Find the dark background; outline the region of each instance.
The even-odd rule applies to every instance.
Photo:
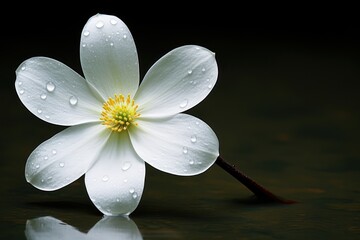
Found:
[[[139,56],[141,77],[155,61],[172,49],[185,44],[198,44],[215,52],[219,68],[218,82],[209,96],[200,104],[189,111],[209,124],[215,131],[220,141],[220,154],[275,192],[303,203],[289,209],[259,208],[244,203],[250,193],[225,173],[216,166],[197,178],[180,178],[155,171],[149,167],[143,199],[132,216],[146,240],[160,236],[175,237],[169,229],[188,237],[209,238],[207,225],[212,227],[214,237],[238,238],[239,234],[249,239],[260,236],[266,239],[302,239],[306,237],[355,239],[360,232],[359,216],[360,126],[359,97],[360,64],[360,30],[358,8],[348,3],[289,3],[227,2],[169,1],[162,4],[134,1],[130,2],[118,1],[75,1],[15,2],[1,7],[0,36],[0,101],[2,105],[0,148],[1,191],[0,230],[6,236],[23,236],[25,220],[49,214],[86,231],[101,217],[88,199],[81,179],[72,185],[53,193],[44,193],[27,184],[24,178],[24,168],[27,157],[39,144],[64,128],[41,122],[22,105],[16,94],[14,85],[16,69],[22,61],[35,56],[47,56],[61,61],[82,75],[79,56],[80,34],[87,20],[96,13],[116,15],[127,24],[135,40]],[[212,219],[222,219],[219,223]]]

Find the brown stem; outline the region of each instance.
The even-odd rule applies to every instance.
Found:
[[[289,204],[296,203],[296,201],[284,199],[278,196],[277,196],[262,186],[257,183],[249,177],[247,176],[238,169],[237,170],[236,166],[231,164],[226,161],[220,156],[219,156],[216,161],[217,164],[223,169],[238,180],[252,192],[254,193],[257,198],[261,201],[266,202],[272,202],[276,203]]]

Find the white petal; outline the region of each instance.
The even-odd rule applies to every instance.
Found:
[[[172,117],[155,121],[138,120],[138,127],[129,129],[131,140],[136,151],[142,159],[154,167],[165,172],[183,176],[199,174],[208,169],[215,161],[219,154],[219,144],[216,135],[208,125],[199,119],[186,114],[178,114]]]
[[[134,211],[140,201],[144,187],[145,173],[145,163],[135,152],[132,146],[127,133],[123,132],[124,133],[113,133],[104,148],[98,160],[85,175],[85,181],[87,190],[90,197],[94,204],[100,211],[106,215],[127,215]]]
[[[92,123],[70,127],[64,130],[41,144],[30,154],[25,167],[25,174],[27,181],[39,189],[49,191],[56,190],[65,186],[82,176],[88,169],[97,157],[102,147],[105,143],[108,137],[109,131],[101,125]]]
[[[42,57],[34,57],[23,62],[16,71],[16,80],[15,85],[18,96],[24,105],[35,115],[41,119],[50,123],[61,125],[72,125],[94,121],[98,121],[99,115],[102,108],[102,102],[97,99],[84,78],[62,63],[50,58]]]
[[[80,55],[82,68],[86,79],[95,86],[105,99],[116,94],[130,95],[133,97],[138,87],[139,81],[139,70],[137,50],[132,36],[128,28],[123,21],[115,16],[101,14],[97,14],[89,19],[82,31],[80,47]]]
[[[119,216],[115,217],[105,216],[88,232],[88,237],[91,239],[112,240],[117,239],[124,239],[139,240],[143,239],[139,230],[135,222],[131,220],[128,216]]]
[[[29,220],[26,223],[25,235],[27,240],[48,240],[50,239],[55,240],[74,239],[79,240],[83,239],[87,239],[85,234],[80,232],[75,228],[55,218],[48,216],[44,217],[41,217]]]
[[[203,100],[210,92],[217,81],[218,71],[217,65],[214,54],[203,47],[189,45],[177,48],[168,53],[155,63],[148,71],[143,80],[135,97],[136,102],[139,106],[139,111],[144,117],[153,116],[167,116],[184,111],[194,106]]]

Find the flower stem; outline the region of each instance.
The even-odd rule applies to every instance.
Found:
[[[219,156],[216,161],[217,166],[218,165],[227,172],[234,177],[239,181],[246,187],[262,202],[267,202],[271,203],[271,202],[275,203],[288,204],[296,203],[296,201],[292,200],[284,199],[274,194],[259,184],[243,173],[233,165],[226,161],[220,156]]]

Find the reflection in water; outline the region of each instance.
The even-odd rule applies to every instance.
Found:
[[[28,240],[63,240],[100,239],[104,240],[111,239],[143,239],[141,234],[135,223],[128,217],[109,217],[105,216],[92,227],[88,233],[84,233],[69,225],[53,217],[47,216],[27,220],[26,224],[25,235]]]

